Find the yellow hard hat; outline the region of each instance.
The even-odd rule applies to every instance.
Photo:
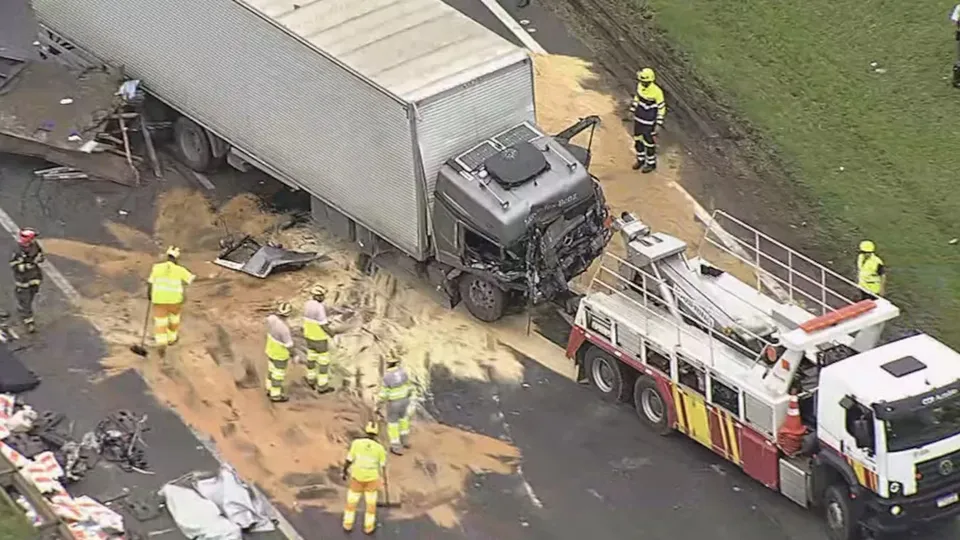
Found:
[[[637,77],[640,82],[644,82],[651,83],[655,81],[655,75],[654,71],[650,68],[644,68],[637,72]]]
[[[865,253],[874,253],[876,249],[875,243],[869,240],[865,240],[860,242],[859,247],[859,251]]]
[[[181,254],[181,249],[175,246],[169,246],[166,252],[166,256],[171,258],[178,259]]]
[[[315,284],[310,290],[310,294],[311,296],[322,300],[325,296],[327,292],[326,288],[319,284]]]
[[[377,436],[379,433],[379,428],[376,422],[371,421],[366,424],[364,431],[367,435]]]
[[[292,305],[288,302],[280,302],[277,306],[276,311],[277,315],[284,316],[284,317],[290,315],[292,312]]]

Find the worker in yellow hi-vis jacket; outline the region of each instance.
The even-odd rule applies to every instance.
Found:
[[[330,385],[330,372],[331,362],[329,346],[330,331],[324,302],[326,295],[326,289],[320,285],[315,285],[311,290],[311,299],[305,303],[303,318],[303,332],[307,347],[306,372],[306,380],[308,385],[323,394],[334,390]]]
[[[365,428],[365,437],[354,440],[351,444],[343,468],[342,475],[343,481],[349,479],[346,504],[343,515],[342,527],[346,532],[352,531],[355,521],[357,508],[362,494],[365,501],[364,532],[371,535],[376,527],[376,508],[379,488],[383,470],[386,464],[386,451],[377,440],[379,430],[376,422],[368,422]]]
[[[166,252],[166,261],[153,265],[148,281],[148,297],[151,301],[155,327],[155,341],[160,350],[161,357],[165,352],[166,347],[177,342],[181,322],[182,308],[185,297],[185,286],[191,284],[196,277],[179,263],[180,249],[172,245]]]

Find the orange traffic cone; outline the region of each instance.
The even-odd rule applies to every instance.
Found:
[[[778,431],[777,443],[787,456],[793,456],[801,449],[803,437],[807,431],[806,427],[802,423],[800,415],[798,395],[792,391],[786,418]]]

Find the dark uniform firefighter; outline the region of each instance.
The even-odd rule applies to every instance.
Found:
[[[873,241],[865,240],[859,244],[859,253],[857,259],[858,281],[858,285],[862,290],[862,299],[869,299],[883,295],[885,290],[886,276],[885,267],[883,261],[876,253],[876,247]]]
[[[33,310],[33,303],[43,279],[42,272],[39,265],[44,261],[44,255],[36,239],[37,232],[31,228],[20,229],[18,236],[18,247],[11,259],[10,264],[13,272],[17,310],[27,331],[31,333],[35,331],[35,322]]]
[[[386,463],[386,451],[377,440],[378,430],[377,423],[369,422],[365,428],[365,436],[354,440],[350,445],[342,473],[343,480],[349,479],[346,504],[343,515],[342,525],[344,530],[348,532],[353,530],[357,509],[362,496],[364,500],[365,506],[363,531],[367,534],[372,534],[376,527],[376,509],[381,476]]]
[[[405,370],[400,364],[399,358],[392,357],[387,360],[387,366],[383,376],[379,397],[386,410],[387,429],[391,453],[402,455],[402,448],[409,448],[410,417],[411,399],[413,395],[413,387]]]
[[[657,163],[657,148],[656,137],[658,129],[663,123],[667,109],[662,89],[655,82],[655,72],[650,68],[644,68],[637,73],[638,82],[637,90],[630,109],[634,114],[634,136],[636,156],[636,162],[633,167],[634,170],[640,169],[642,173],[649,173],[656,169]]]
[[[326,289],[320,285],[315,285],[310,291],[311,298],[305,303],[303,318],[303,332],[307,347],[306,380],[308,385],[321,393],[327,393],[334,390],[330,385],[330,366],[331,362],[329,348],[330,329],[324,302],[326,295]]]

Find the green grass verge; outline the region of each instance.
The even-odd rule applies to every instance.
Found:
[[[773,146],[799,186],[820,203],[825,228],[850,260],[849,275],[853,275],[855,244],[862,238],[874,239],[891,272],[888,284],[890,297],[905,310],[908,321],[958,347],[960,343],[960,247],[948,243],[960,235],[960,184],[960,90],[951,87],[948,80],[956,48],[948,15],[952,2],[920,0],[889,5],[859,0],[807,0],[801,3],[778,0],[624,0],[654,10],[653,23],[687,54],[699,76],[745,117]],[[870,68],[873,61],[884,73]]]
[[[0,540],[30,540],[36,538],[36,529],[28,523],[20,509],[8,502],[6,498],[0,496]]]

